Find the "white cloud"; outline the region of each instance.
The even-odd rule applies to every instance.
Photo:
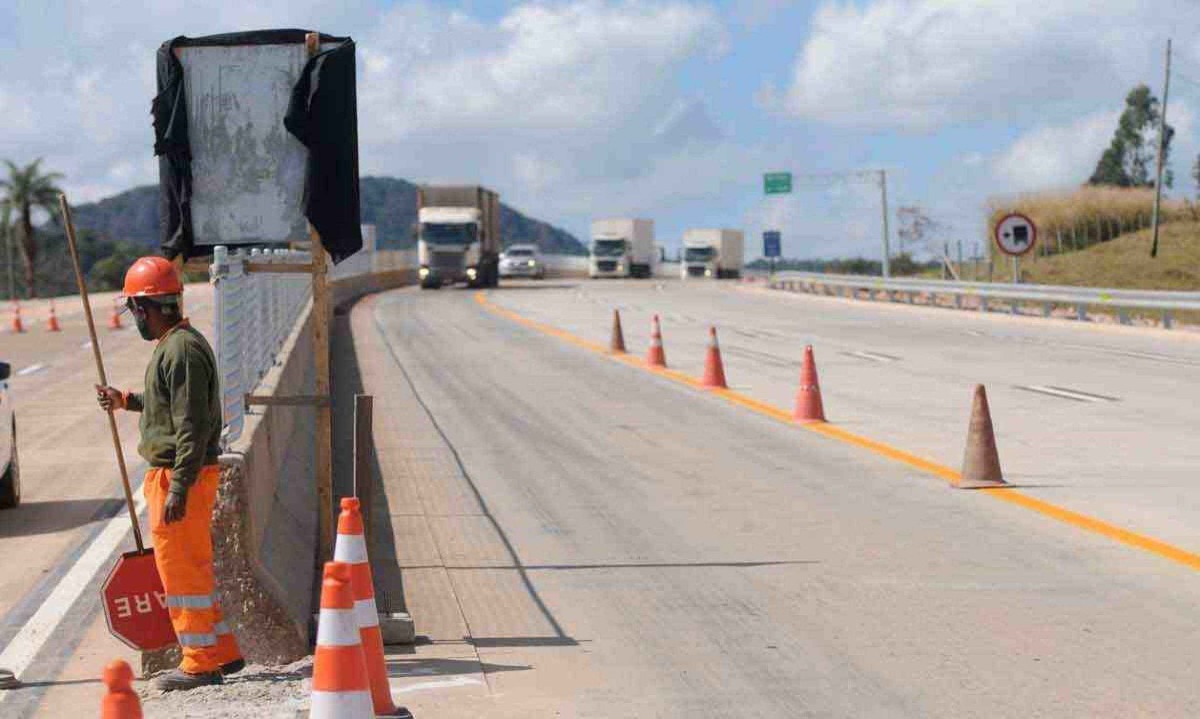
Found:
[[[1161,76],[1161,52],[1151,50],[1150,38],[1166,38],[1181,21],[1200,21],[1200,7],[1180,0],[1158,0],[1152,4],[1134,0],[956,0],[874,0],[865,4],[832,0],[818,9],[811,22],[811,33],[800,52],[787,95],[787,109],[796,116],[849,125],[926,130],[961,121],[1009,123],[1017,118],[1074,116],[1094,109],[1098,101],[1114,102],[1113,94],[1141,81],[1150,82]]]
[[[996,175],[1009,191],[1023,191],[1043,189],[1054,189],[1082,184],[1091,174],[1100,156],[1111,140],[1121,112],[1112,111],[1093,114],[1064,125],[1042,125],[1021,136],[997,157],[993,166]]]

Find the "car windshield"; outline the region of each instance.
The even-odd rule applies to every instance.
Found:
[[[473,223],[459,224],[424,223],[421,230],[422,234],[422,239],[429,243],[437,245],[450,244],[460,245],[475,241],[477,225]]]
[[[534,252],[529,249],[511,249],[506,252],[506,256],[511,258],[520,257],[534,257]]]
[[[706,262],[712,259],[715,255],[715,249],[711,247],[687,247],[684,252],[684,260],[690,262]]]
[[[624,253],[626,244],[623,239],[598,239],[593,241],[593,245],[592,250],[594,255],[610,257],[620,256]]]

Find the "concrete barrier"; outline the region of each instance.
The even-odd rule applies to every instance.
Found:
[[[250,661],[285,663],[308,655],[316,584],[315,559],[318,534],[313,442],[316,414],[311,408],[288,406],[261,406],[246,416],[242,436],[223,457],[223,494],[214,518],[215,557],[219,597]],[[279,396],[314,394],[313,344],[310,300],[273,365],[254,392],[258,395]],[[388,269],[374,274],[349,277],[331,282],[335,307],[371,293],[413,283],[416,277],[413,269]]]

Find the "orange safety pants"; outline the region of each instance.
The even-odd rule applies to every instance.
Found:
[[[182,649],[181,670],[191,673],[217,672],[221,665],[241,658],[240,650],[216,602],[211,527],[211,521],[219,484],[219,466],[211,465],[202,468],[196,481],[187,494],[184,519],[168,524],[163,523],[163,514],[172,475],[170,468],[153,468],[147,473],[143,488],[148,507],[156,564],[165,589],[171,621]]]

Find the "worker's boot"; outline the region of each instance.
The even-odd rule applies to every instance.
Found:
[[[161,692],[178,691],[184,691],[204,686],[223,684],[223,676],[220,670],[216,671],[196,674],[186,672],[177,668],[155,678],[153,682],[153,688]]]
[[[237,673],[243,670],[246,665],[244,659],[240,658],[221,665],[220,671],[223,676],[226,676]]]
[[[20,681],[16,679],[15,675],[11,670],[5,669],[0,669],[0,689],[10,689],[18,687],[21,685]]]

